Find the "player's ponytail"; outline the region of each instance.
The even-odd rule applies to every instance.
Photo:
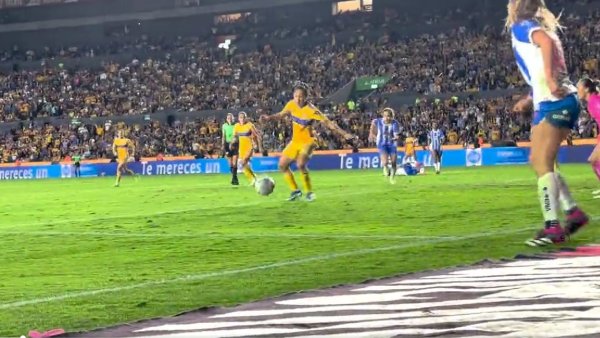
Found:
[[[555,32],[563,28],[560,24],[559,17],[555,16],[547,7],[544,0],[509,0],[507,7],[507,17],[505,23],[505,27],[507,31],[510,31],[513,24],[525,20],[537,20],[543,28],[548,31]]]
[[[584,78],[580,80],[580,83],[585,89],[589,94],[598,94],[599,92],[600,82],[596,80],[593,80],[589,78]]]

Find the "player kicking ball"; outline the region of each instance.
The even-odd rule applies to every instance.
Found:
[[[400,130],[400,125],[398,121],[394,119],[394,111],[390,108],[385,108],[382,112],[382,118],[374,119],[371,124],[370,133],[369,137],[370,141],[376,143],[381,159],[381,164],[383,168],[384,176],[389,178],[390,184],[395,184],[395,179],[397,168],[397,142],[399,138]]]

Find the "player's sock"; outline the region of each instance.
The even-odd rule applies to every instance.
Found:
[[[546,223],[546,227],[549,227],[558,224],[559,192],[559,185],[557,176],[554,172],[549,172],[538,179],[538,192],[540,200],[543,216]]]
[[[298,190],[298,186],[295,179],[293,174],[291,170],[289,168],[284,174],[284,179],[292,191],[296,191]]]
[[[558,172],[554,172],[557,180],[559,192],[559,199],[562,210],[566,213],[569,213],[577,207],[577,203],[575,202],[565,181],[561,174]]]
[[[306,192],[308,193],[312,192],[312,183],[309,174],[309,172],[302,172],[302,180],[303,186]]]
[[[599,181],[600,179],[600,161],[597,161],[592,166],[594,171]]]
[[[394,183],[397,170],[397,163],[392,163],[391,179],[390,177],[390,179],[392,183]]]
[[[247,179],[251,182],[253,182],[255,179],[255,175],[251,168],[249,166],[245,166],[243,169],[243,172]]]
[[[384,164],[383,169],[383,174],[386,178],[388,175],[388,169],[387,164]]]

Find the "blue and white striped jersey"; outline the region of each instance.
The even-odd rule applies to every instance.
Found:
[[[433,130],[428,133],[428,140],[429,146],[431,150],[441,150],[445,139],[445,137],[443,133],[440,129],[435,129],[437,130]]]
[[[400,123],[396,120],[392,120],[391,123],[387,124],[384,122],[383,118],[377,118],[375,122],[377,129],[377,136],[376,141],[378,147],[383,146],[397,146],[397,139],[399,135],[400,131]]]

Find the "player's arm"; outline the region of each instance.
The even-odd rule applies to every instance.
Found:
[[[566,90],[558,83],[553,70],[554,61],[555,41],[542,29],[537,29],[531,33],[531,41],[540,48],[544,65],[544,72],[548,86],[552,94],[557,97],[562,97],[566,94]]]
[[[264,114],[260,116],[260,120],[261,122],[265,122],[275,120],[275,121],[280,120],[290,115],[291,111],[287,108],[287,104],[286,106],[283,110],[278,113],[272,115],[268,115]]]
[[[251,133],[255,143],[258,145],[259,151],[261,153],[263,153],[264,147],[263,149],[262,139],[262,135],[253,124],[251,127]]]
[[[136,155],[135,154],[136,149],[135,144],[132,140],[128,140],[129,146],[130,151],[132,155]]]
[[[376,141],[377,129],[376,120],[373,120],[371,123],[369,135],[369,141],[374,142]]]
[[[226,130],[224,125],[222,125],[222,138],[221,136],[222,140],[222,146],[223,150],[225,148],[226,140]]]
[[[116,141],[113,141],[112,150],[114,156],[117,156],[117,148]]]
[[[398,141],[400,138],[400,126],[398,122],[396,120],[394,124],[393,123],[393,128],[392,133],[393,131],[393,139],[394,141]]]
[[[527,94],[527,95],[522,97],[513,107],[513,111],[517,113],[528,113],[533,111],[533,98],[531,93]]]
[[[231,146],[233,147],[237,146],[237,145],[239,141],[239,130],[237,127],[237,123],[235,127],[234,125],[233,134],[233,136],[231,142]]]

